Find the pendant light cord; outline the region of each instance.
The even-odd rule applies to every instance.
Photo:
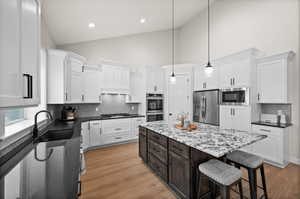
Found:
[[[208,64],[210,61],[210,0],[208,0]]]
[[[175,24],[174,20],[175,16],[174,10],[175,6],[174,5],[174,0],[172,0],[172,76],[176,75],[174,74],[175,56]]]

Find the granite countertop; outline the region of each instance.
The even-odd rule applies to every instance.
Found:
[[[176,129],[175,127],[171,127],[165,122],[149,122],[142,125],[141,126],[172,139],[204,152],[217,158],[224,156],[226,154],[256,142],[263,139],[268,136],[253,133],[251,132],[245,132],[241,131],[220,129],[219,127],[205,124],[198,124],[198,130],[190,132],[189,131]]]
[[[286,128],[292,126],[292,124],[290,123],[282,124],[284,123],[277,124],[279,123],[274,123],[259,121],[255,122],[252,122],[252,124],[266,126],[281,128]]]

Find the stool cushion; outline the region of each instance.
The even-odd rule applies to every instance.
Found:
[[[235,151],[227,155],[227,159],[231,161],[239,164],[245,167],[252,168],[257,168],[261,165],[263,164],[263,159],[260,157],[246,152],[240,151]]]
[[[215,159],[212,159],[208,161],[199,165],[199,171],[203,174],[222,185],[228,186],[232,184],[238,180],[241,179],[242,175],[242,172],[234,167]]]

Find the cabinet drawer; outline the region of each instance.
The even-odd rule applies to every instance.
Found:
[[[260,125],[252,125],[252,129],[253,133],[263,134],[264,135],[276,136],[278,137],[282,136],[284,132],[283,132],[284,130],[280,128],[266,126]]]
[[[149,158],[148,162],[151,169],[166,182],[167,182],[168,178],[167,171],[167,167],[162,163],[154,156],[150,153],[149,154]]]
[[[167,159],[168,161],[167,157],[168,157],[166,148],[162,147],[161,145],[157,144],[150,140],[149,139],[148,146],[149,152],[160,160],[164,163],[167,164]]]
[[[189,159],[189,156],[190,152],[189,147],[183,144],[171,139],[169,139],[169,150],[177,154],[178,155],[183,157]]]
[[[167,139],[168,141],[167,137],[166,137],[162,135],[160,135],[152,131],[148,130],[148,138],[157,143],[161,145],[166,148],[167,144]]]
[[[142,127],[139,127],[139,133],[145,136],[147,136],[147,129]]]
[[[130,131],[130,126],[131,124],[130,119],[114,119],[112,120],[103,120],[102,123],[102,129],[104,134],[117,132],[124,131]]]

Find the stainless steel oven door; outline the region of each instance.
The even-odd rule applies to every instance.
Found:
[[[147,113],[155,112],[159,111],[163,112],[163,99],[161,98],[147,98]]]
[[[250,89],[248,88],[232,88],[230,89],[222,89],[220,93],[221,106],[222,105],[244,105],[246,106],[250,104],[249,99]]]

